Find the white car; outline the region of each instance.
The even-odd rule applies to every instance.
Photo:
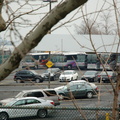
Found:
[[[1,104],[2,108],[0,108],[0,120],[8,120],[10,118],[26,117],[35,116],[42,118],[45,118],[50,111],[51,110],[44,109],[45,107],[49,108],[48,107],[52,108],[50,107],[54,107],[54,102],[51,100],[45,100],[38,98],[40,99],[33,97],[26,97],[24,98],[19,98],[11,100],[1,100],[0,102],[0,106]]]
[[[53,89],[34,89],[30,90],[24,90],[18,93],[15,97],[11,98],[8,98],[4,99],[4,101],[7,100],[5,101],[12,100],[15,98],[30,97],[35,97],[40,98],[46,100],[50,100],[54,101],[54,105],[56,106],[61,104],[60,103],[59,98],[57,92]]]
[[[78,78],[78,73],[74,70],[66,70],[60,75],[59,80],[60,82],[65,81],[71,82],[69,81],[71,81],[79,79]]]

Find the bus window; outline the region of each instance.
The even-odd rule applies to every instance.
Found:
[[[87,57],[87,68],[90,69],[99,69],[98,66],[100,66],[100,62],[98,62],[98,59],[96,54],[88,54]]]
[[[85,54],[78,54],[77,57],[77,61],[76,59],[77,65],[80,69],[87,69],[87,55]]]

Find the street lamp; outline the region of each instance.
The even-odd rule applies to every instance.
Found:
[[[56,0],[43,0],[43,2],[49,2],[50,4],[49,13],[51,10],[51,3],[56,2],[58,1]]]
[[[51,12],[51,3],[56,2],[58,1],[56,0],[43,0],[43,2],[49,2],[49,12]],[[50,72],[49,74],[48,87],[49,89],[50,87]],[[50,60],[51,53],[49,50],[49,58]],[[51,34],[51,30],[49,30],[49,34]]]

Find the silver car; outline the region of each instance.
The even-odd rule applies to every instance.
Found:
[[[60,105],[59,97],[57,93],[54,89],[33,89],[31,90],[24,90],[20,92],[13,98],[8,98],[5,100],[10,99],[18,98],[27,97],[34,97],[41,98],[45,100],[53,100],[55,105],[55,106]]]
[[[29,97],[25,98],[18,98],[10,100],[6,100],[8,101],[4,100],[0,101],[0,106],[1,104],[2,108],[0,108],[0,120],[8,120],[10,118],[16,118],[21,117],[19,118],[23,117],[36,116],[41,118],[45,118],[50,111],[46,109],[43,108],[46,107],[54,107],[54,102],[51,100],[45,100],[33,97]]]

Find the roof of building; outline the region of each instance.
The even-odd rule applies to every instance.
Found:
[[[118,44],[119,46],[119,37],[115,35],[91,35],[91,40],[89,35],[68,35],[62,34],[64,35],[58,34],[60,35],[56,34],[49,34],[45,35],[41,41],[35,48],[35,50],[44,51],[71,51],[78,52],[76,51],[83,52],[94,52],[96,50],[98,52],[116,52],[117,50]],[[120,49],[118,49],[119,52],[120,50]]]

